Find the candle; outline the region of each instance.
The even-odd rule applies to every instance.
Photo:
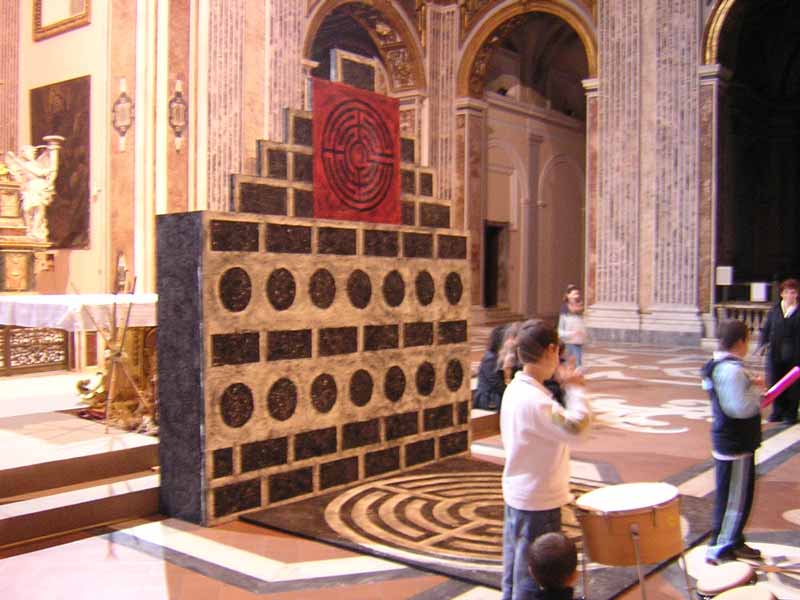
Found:
[[[768,406],[800,377],[800,367],[795,366],[765,393],[761,402],[761,408]]]

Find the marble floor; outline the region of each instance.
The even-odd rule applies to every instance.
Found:
[[[237,521],[207,529],[155,515],[149,518],[0,550],[0,598],[5,599],[209,599],[267,598],[276,600],[325,598],[370,599],[497,599],[499,591]],[[573,475],[578,479],[612,484],[641,481],[667,481],[686,494],[705,498],[713,492],[713,472],[708,443],[709,408],[696,373],[709,352],[698,349],[631,345],[589,346],[585,358],[589,392],[598,421],[589,439],[573,451]],[[800,427],[764,423],[766,441],[756,457],[759,465],[756,502],[747,531],[749,541],[764,552],[766,566],[761,568],[759,585],[766,586],[781,600],[800,599]],[[674,562],[645,581],[648,600],[686,599],[683,574]],[[498,435],[473,441],[473,456],[501,464],[504,455]],[[687,553],[688,572],[693,579],[704,573],[703,543]],[[477,332],[473,360],[478,361],[485,332]],[[617,597],[627,600],[642,597],[638,585]],[[755,358],[749,366],[760,368]]]

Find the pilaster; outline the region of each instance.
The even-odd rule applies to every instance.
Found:
[[[601,0],[599,8],[599,39],[600,79],[597,104],[598,124],[597,144],[604,148],[602,155],[597,155],[597,199],[590,208],[589,251],[589,279],[591,287],[590,303],[586,313],[587,326],[593,330],[609,330],[593,332],[595,339],[607,336],[624,339],[635,336],[640,324],[638,306],[639,274],[640,142],[638,134],[640,128],[641,54],[641,3],[637,0]]]
[[[453,227],[458,228],[462,227],[470,233],[470,250],[471,302],[474,306],[482,304],[483,292],[482,270],[483,254],[483,226],[485,206],[483,201],[485,181],[486,141],[486,120],[487,106],[485,102],[470,98],[463,98],[456,102],[456,138],[455,185],[456,193],[453,204]]]
[[[20,8],[18,0],[0,0],[0,21],[3,25],[0,35],[0,125],[0,157],[8,150],[19,151],[17,135],[19,104],[18,92],[19,86],[19,62]]]

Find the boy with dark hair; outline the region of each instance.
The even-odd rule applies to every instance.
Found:
[[[529,568],[531,575],[541,588],[531,597],[539,600],[573,600],[573,587],[577,578],[577,550],[573,541],[561,532],[552,532],[541,535],[530,545],[528,555]]]
[[[713,418],[711,434],[716,476],[716,489],[711,536],[705,560],[713,565],[737,558],[758,559],[761,555],[759,551],[745,544],[743,532],[752,507],[755,483],[755,471],[754,452],[761,444],[761,427],[760,400],[763,381],[762,377],[750,379],[741,362],[748,350],[749,329],[742,321],[726,321],[719,324],[719,349],[702,369],[703,387],[709,394]]]

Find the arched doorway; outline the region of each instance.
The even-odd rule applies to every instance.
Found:
[[[481,160],[468,159],[468,164],[482,164],[480,191],[465,199],[473,250],[480,253],[480,272],[481,294],[472,297],[490,309],[487,299],[498,298],[498,308],[527,316],[554,317],[557,313],[563,288],[570,282],[583,286],[585,271],[585,204],[586,124],[587,104],[582,81],[594,74],[596,56],[588,23],[565,2],[541,2],[525,5],[505,3],[493,14],[488,14],[481,28],[467,40],[459,71],[458,90],[482,101],[482,124],[488,148]],[[486,279],[493,271],[499,272],[496,283]],[[494,244],[496,237],[508,243]],[[502,306],[501,299],[507,298],[507,306]],[[465,156],[475,151],[468,147]],[[519,180],[525,185],[512,185]]]
[[[421,127],[423,95],[426,86],[420,39],[408,16],[395,10],[390,3],[382,3],[377,8],[374,1],[327,0],[319,3],[311,12],[302,54],[312,63],[311,75],[329,80],[334,72],[337,80],[398,98],[400,102],[400,131],[403,136],[417,139],[417,148],[424,146]]]
[[[705,62],[718,63],[727,70],[728,82],[720,96],[718,198],[716,238],[717,242],[716,263],[724,265],[733,265],[736,282],[773,281],[800,274],[800,239],[797,234],[800,229],[800,102],[800,4],[793,0],[729,1],[719,3],[710,19],[705,42]]]

